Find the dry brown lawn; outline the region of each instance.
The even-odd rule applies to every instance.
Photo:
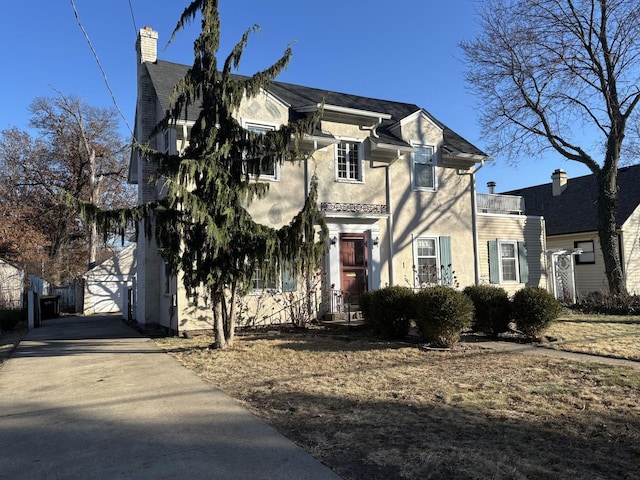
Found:
[[[640,361],[640,316],[587,315],[583,314],[575,314],[561,317],[558,322],[550,327],[547,334],[558,339],[558,343],[554,343],[553,348],[566,351],[592,354]]]
[[[158,344],[195,372],[237,400],[346,479],[583,479],[640,479],[640,369],[574,361],[529,354],[499,353],[482,347],[482,343],[462,343],[450,351],[431,351],[414,344],[385,342],[354,335],[327,335],[318,330],[304,333],[248,334],[238,339],[234,349],[223,351],[209,349],[212,337],[158,339]],[[581,336],[572,329],[583,326],[576,321],[560,323],[552,334],[567,338],[563,348]]]

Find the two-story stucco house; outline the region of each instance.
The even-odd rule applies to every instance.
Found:
[[[268,90],[253,98],[245,99],[236,117],[248,129],[263,130],[276,129],[293,119],[315,114],[323,106],[321,122],[316,132],[303,142],[310,155],[303,163],[285,163],[260,174],[260,180],[271,183],[267,199],[251,204],[250,213],[260,222],[276,228],[288,223],[303,205],[313,173],[318,179],[320,208],[325,216],[329,231],[322,270],[320,313],[333,311],[332,292],[343,292],[355,305],[361,292],[391,285],[405,285],[413,288],[440,283],[462,287],[479,282],[489,269],[489,248],[494,249],[496,282],[515,289],[530,284],[544,284],[543,223],[539,218],[527,220],[524,215],[488,214],[480,226],[487,234],[479,232],[475,203],[475,168],[491,158],[417,105],[370,98],[273,81]],[[153,129],[165,115],[174,84],[186,73],[188,67],[157,59],[157,32],[147,28],[141,30],[137,43],[138,89],[135,135],[140,142],[150,141],[152,147],[179,153],[188,142],[191,125],[199,113],[191,110],[175,127],[152,136]],[[136,320],[140,323],[158,323],[175,331],[211,329],[208,313],[189,304],[178,279],[168,278],[153,242],[138,240]],[[155,165],[135,152],[132,156],[129,179],[138,185],[140,203],[158,197],[158,188],[148,181]],[[268,287],[285,290],[297,283],[283,280],[281,285],[262,285],[257,279],[253,286],[256,294]]]

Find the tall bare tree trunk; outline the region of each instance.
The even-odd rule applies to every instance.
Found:
[[[605,166],[597,177],[598,185],[598,211],[599,237],[609,289],[611,293],[616,294],[627,295],[626,285],[620,257],[618,237],[616,226],[616,222],[617,200],[618,196],[617,189],[617,168],[605,168],[609,164],[605,162]],[[617,167],[617,161],[613,164]]]

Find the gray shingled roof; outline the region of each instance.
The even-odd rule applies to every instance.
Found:
[[[407,145],[404,141],[391,133],[388,129],[402,119],[421,109],[418,105],[370,98],[274,81],[268,89],[271,93],[294,108],[318,104],[324,101],[326,104],[368,111],[384,113],[391,115],[391,119],[385,120],[378,129],[379,137],[392,144]],[[167,111],[170,106],[169,101],[174,86],[186,73],[189,66],[159,60],[155,63],[145,63],[163,111]],[[487,157],[485,153],[440,122],[428,112],[422,109],[444,132],[444,148],[450,152],[471,154]],[[197,108],[191,108],[187,113],[187,120],[195,120],[199,112]]]
[[[504,194],[522,196],[525,200],[526,214],[544,216],[546,225],[547,235],[555,235],[593,231],[597,231],[598,227],[597,210],[597,186],[594,174],[580,177],[569,178],[564,192],[559,196],[553,197],[551,183],[504,192]],[[618,184],[619,190],[616,223],[619,229],[640,204],[640,164],[619,169],[618,174]]]

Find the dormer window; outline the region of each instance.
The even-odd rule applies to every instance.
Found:
[[[359,182],[363,181],[362,172],[362,161],[360,157],[360,142],[354,141],[348,141],[342,140],[336,146],[336,173],[338,181],[354,181]]]
[[[414,190],[432,191],[436,190],[435,157],[435,151],[433,146],[423,145],[418,145],[415,152],[412,155],[412,186]]]

